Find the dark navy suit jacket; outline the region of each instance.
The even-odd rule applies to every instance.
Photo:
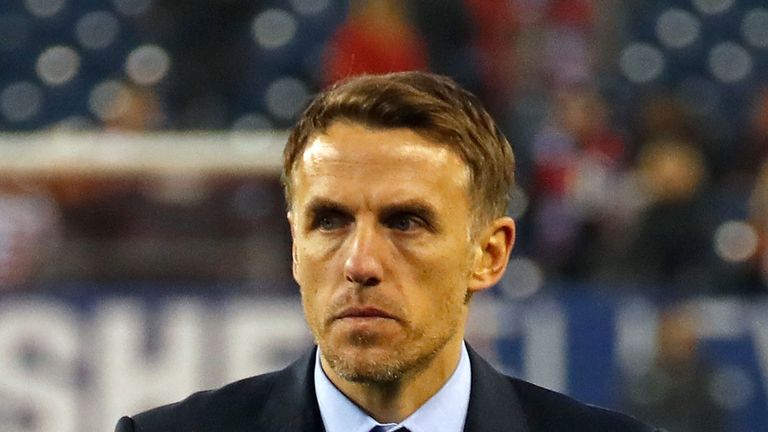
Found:
[[[315,349],[283,370],[241,380],[218,389],[196,393],[182,401],[150,410],[134,416],[121,418],[114,432],[323,432],[324,428],[316,399],[313,376]],[[472,378],[470,398],[464,432],[660,432],[628,416],[581,403],[563,395],[499,373],[469,347]]]

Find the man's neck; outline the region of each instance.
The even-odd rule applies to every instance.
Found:
[[[454,340],[449,341],[423,369],[405,375],[397,381],[384,383],[362,383],[348,381],[336,374],[321,355],[321,366],[332,383],[352,401],[363,409],[373,418],[382,423],[399,423],[406,419],[438,392],[447,381],[458,365],[463,340],[460,336]]]

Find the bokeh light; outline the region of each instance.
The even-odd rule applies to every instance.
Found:
[[[39,113],[41,109],[43,100],[43,93],[39,86],[30,82],[23,81],[12,83],[0,92],[0,111],[5,118],[13,122],[21,122],[30,119]]]
[[[25,8],[32,14],[38,17],[43,18],[51,17],[59,13],[66,5],[66,0],[24,0]]]
[[[80,18],[77,23],[75,28],[75,32],[79,42],[83,46],[90,49],[102,49],[111,45],[115,40],[119,32],[119,22],[115,15],[109,12],[103,11],[95,11],[87,14]]]
[[[258,45],[267,49],[274,49],[279,48],[289,43],[294,37],[296,33],[298,25],[294,16],[290,13],[284,10],[278,9],[268,9],[261,13],[253,20],[252,29],[253,35]]]
[[[41,81],[51,86],[57,86],[65,84],[73,79],[78,73],[80,65],[80,57],[74,49],[64,46],[52,46],[45,50],[38,58],[36,64],[36,72]]]
[[[729,10],[734,4],[735,0],[693,0],[694,6],[702,13],[711,15],[715,15],[723,13]]]
[[[754,256],[757,250],[758,244],[758,236],[756,231],[752,226],[745,222],[741,221],[728,221],[719,226],[715,231],[714,240],[714,245],[717,255],[726,261],[734,263],[746,261]]]
[[[114,80],[108,80],[95,85],[89,94],[88,103],[89,111],[102,121],[114,120],[124,114],[128,109],[129,99],[120,97],[127,92],[126,86],[122,82]]]
[[[143,45],[133,50],[129,55],[126,61],[125,70],[128,77],[134,82],[138,84],[147,86],[156,84],[164,78],[169,71],[171,64],[170,57],[164,49],[156,45]]]
[[[760,8],[749,11],[746,15],[742,23],[742,34],[744,38],[748,43],[757,48],[768,48],[768,10]]]
[[[710,70],[713,76],[725,83],[733,83],[744,79],[752,72],[753,64],[752,58],[748,51],[738,44],[731,42],[724,42],[714,46],[710,52],[708,62]]]
[[[530,297],[540,290],[544,284],[544,276],[543,272],[537,263],[533,260],[527,257],[512,257],[509,262],[505,273],[501,282],[501,287],[505,295],[510,298],[516,299]]]
[[[626,47],[622,52],[619,60],[622,72],[631,81],[638,83],[647,83],[659,77],[664,70],[665,62],[664,56],[659,49],[649,44],[641,43],[634,43]]]
[[[681,9],[673,8],[667,10],[659,16],[656,26],[656,34],[659,40],[666,46],[672,48],[683,48],[690,45],[699,38],[701,25],[698,19],[691,13]]]
[[[279,118],[288,120],[294,118],[301,110],[309,95],[309,91],[307,85],[299,79],[287,77],[283,77],[275,81],[269,85],[265,94],[267,107],[272,114]]]

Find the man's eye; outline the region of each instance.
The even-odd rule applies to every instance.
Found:
[[[326,214],[320,215],[314,220],[313,227],[319,229],[323,231],[330,231],[341,228],[346,224],[347,220],[343,215],[339,214]]]
[[[416,216],[410,215],[396,215],[389,218],[387,225],[391,228],[400,231],[405,231],[403,232],[411,231],[423,225]]]

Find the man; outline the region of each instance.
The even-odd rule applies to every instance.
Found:
[[[652,429],[628,417],[582,404],[558,394],[498,373],[462,341],[472,295],[496,284],[504,272],[514,240],[516,224],[504,214],[513,180],[514,162],[510,146],[476,98],[446,78],[419,72],[353,78],[329,89],[312,101],[290,136],[285,152],[283,177],[293,242],[293,274],[300,287],[306,319],[319,347],[284,370],[239,381],[217,390],[198,393],[183,401],[120,420],[116,431],[168,432],[313,431],[342,432],[396,431],[424,432],[495,431],[648,431]]]

